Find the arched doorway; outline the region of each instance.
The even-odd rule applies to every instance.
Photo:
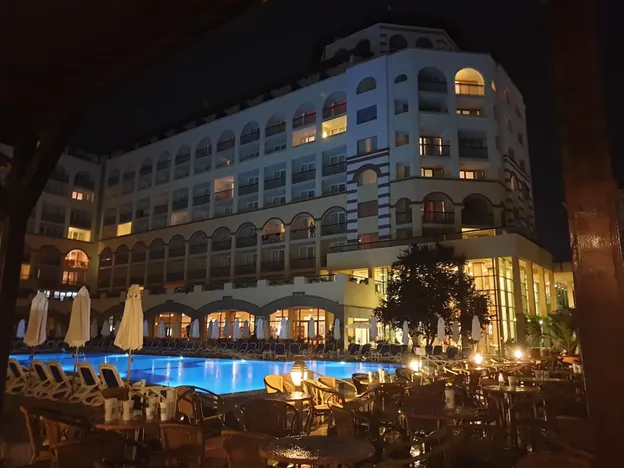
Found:
[[[289,320],[290,332],[290,337],[294,340],[305,339],[318,340],[324,340],[329,330],[334,324],[334,314],[325,310],[320,308],[298,307],[293,307],[278,310],[270,315],[269,321],[270,331],[270,336],[274,338],[278,337],[280,333],[281,320],[284,318]],[[315,335],[311,336],[308,335],[308,324],[310,318],[313,318],[315,323]]]
[[[192,322],[192,318],[184,313],[168,312],[155,315],[153,326],[153,337],[159,337],[158,333],[159,325],[162,321],[164,323],[165,331],[165,338],[189,338],[190,332],[190,327]]]
[[[208,336],[208,328],[211,321],[214,323],[218,323],[219,331],[219,338],[229,338],[233,336],[234,324],[237,319],[239,320],[240,332],[239,336],[243,336],[243,329],[245,321],[249,322],[250,335],[254,333],[255,316],[253,314],[239,310],[221,310],[211,313],[204,317],[204,328],[206,337],[213,338]],[[230,324],[230,334],[225,337],[225,325],[228,321]]]

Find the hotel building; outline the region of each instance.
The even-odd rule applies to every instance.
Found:
[[[339,317],[346,341],[367,342],[367,323],[384,290],[388,268],[407,244],[441,241],[465,256],[478,288],[490,294],[493,321],[483,341],[492,351],[523,334],[517,314],[544,314],[564,304],[574,305],[571,275],[553,263],[550,254],[536,245],[531,180],[523,99],[509,77],[490,55],[460,51],[444,31],[378,23],[326,46],[322,65],[310,73],[146,140],[110,155],[91,156],[72,151],[64,154],[31,216],[22,273],[20,313],[26,315],[30,298],[38,288],[50,292],[50,330],[61,331],[66,324],[72,294],[85,283],[92,293],[93,317],[115,324],[122,312],[125,290],[134,282],[144,287],[144,311],[153,331],[164,320],[169,335],[184,336],[191,319],[210,320],[250,320],[263,315],[276,328],[282,316],[290,318],[293,337],[307,337],[307,319],[315,317],[318,335],[324,336]]]

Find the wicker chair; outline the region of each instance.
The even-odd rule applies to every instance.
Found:
[[[299,424],[301,416],[296,408],[287,402],[259,399],[245,401],[240,407],[242,414],[242,422],[245,430],[274,437],[283,437],[294,435]]]
[[[591,460],[560,454],[548,452],[535,452],[521,458],[515,466],[515,468],[592,468],[594,465]]]
[[[259,448],[262,443],[273,439],[272,437],[262,434],[247,432],[225,430],[221,433],[224,439],[224,448],[226,455],[229,468],[266,468],[267,464],[267,460],[262,458],[259,454]]]
[[[196,424],[202,424],[209,435],[219,435],[224,426],[226,413],[224,400],[220,396],[200,387],[190,386],[180,386],[176,387],[177,401],[177,419]]]
[[[24,415],[25,419],[25,423],[29,439],[32,454],[30,464],[46,461],[51,461],[53,456],[48,444],[44,444],[45,436],[44,438],[43,429],[39,415],[35,414],[22,406],[20,410]]]
[[[184,466],[188,468],[203,468],[208,458],[225,458],[225,452],[220,446],[221,452],[221,456],[214,456],[215,448],[211,444],[213,438],[206,440],[204,428],[200,425],[195,424],[175,423],[164,423],[159,426],[160,431],[161,441],[167,466]],[[218,438],[220,444],[223,444],[222,438]]]
[[[334,377],[324,376],[318,377],[318,382],[339,393],[344,397],[345,401],[350,401],[354,399],[359,392],[356,386],[352,383],[342,379]]]
[[[311,431],[314,420],[318,417],[323,418],[331,414],[330,405],[344,406],[345,400],[341,394],[314,381],[304,381],[304,387],[307,392],[312,395],[313,404],[311,405],[305,430],[306,434]]]
[[[337,436],[341,437],[356,438],[357,436],[357,427],[355,423],[355,417],[351,411],[341,407],[330,405],[330,408],[334,424],[335,431]]]
[[[265,388],[267,393],[288,392],[293,392],[295,387],[285,380],[283,376],[271,374],[272,375],[268,375],[264,378]]]

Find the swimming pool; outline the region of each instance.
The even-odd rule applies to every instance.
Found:
[[[133,359],[131,376],[132,380],[145,379],[149,384],[174,386],[183,385],[191,385],[205,388],[217,394],[224,394],[264,389],[264,377],[269,374],[282,374],[289,373],[292,367],[292,362],[223,359],[167,356],[135,355]],[[350,378],[353,373],[375,371],[382,367],[388,369],[397,365],[365,362],[305,361],[309,369],[321,374],[341,378]],[[96,369],[99,364],[106,363],[116,365],[122,378],[126,377],[128,355],[122,354],[81,354],[78,361],[91,363]],[[73,371],[74,363],[74,355],[67,353],[56,354],[36,354],[34,358],[44,361],[54,360],[60,362],[65,372]],[[23,365],[29,365],[29,355],[12,355]]]

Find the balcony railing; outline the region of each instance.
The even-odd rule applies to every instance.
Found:
[[[184,198],[173,201],[172,206],[172,210],[175,210],[173,211],[184,209],[188,207],[188,198]]]
[[[450,145],[446,144],[438,144],[420,143],[420,154],[424,156],[450,156]]]
[[[313,112],[312,113],[306,114],[297,118],[293,119],[292,125],[293,129],[294,129],[314,124],[316,121],[316,114],[317,113]]]
[[[234,190],[232,189],[226,189],[228,190],[219,191],[214,193],[214,196],[215,202],[218,202],[232,199],[234,195]]]
[[[286,131],[286,122],[282,122],[269,127],[267,127],[265,131],[265,137],[269,137],[283,133]]]
[[[343,173],[346,175],[346,162],[339,162],[339,163],[328,165],[323,166],[322,171],[322,173],[323,177],[336,174]]]
[[[116,216],[107,216],[109,217],[104,217],[103,221],[103,225],[106,226],[114,225],[117,223],[116,218]]]
[[[207,253],[208,249],[208,247],[206,243],[203,243],[199,244],[190,244],[189,247],[189,254],[192,255],[198,254]]]
[[[455,217],[455,212],[444,212],[430,211],[422,212],[422,223],[441,224],[453,224]]]
[[[162,214],[167,214],[168,212],[168,204],[163,204],[161,205],[157,205],[153,207],[153,211],[155,215]]]
[[[236,237],[236,247],[239,248],[255,246],[257,245],[257,236],[249,236],[247,237]]]
[[[213,240],[212,245],[212,251],[222,251],[231,249],[231,239],[227,239],[225,240]]]
[[[314,179],[316,175],[316,171],[315,169],[311,169],[311,170],[302,171],[302,172],[293,173],[292,176],[292,183],[298,183]]]
[[[185,164],[190,162],[191,157],[190,153],[186,153],[188,154],[181,154],[176,156],[175,159],[175,165],[177,166]]]
[[[132,263],[138,263],[143,262],[146,260],[147,254],[146,252],[131,252],[132,260],[131,264]]]
[[[329,119],[340,116],[345,114],[347,110],[347,102],[341,102],[339,103],[335,103],[329,107],[325,107],[323,110],[323,119]]]
[[[284,241],[285,233],[283,232],[277,232],[275,233],[271,233],[263,234],[262,237],[262,243],[265,244],[275,243],[282,242]]]
[[[238,192],[239,196],[257,193],[258,191],[259,184],[257,183],[252,183],[254,184],[240,185],[238,187]]]
[[[455,81],[455,92],[457,95],[484,96],[484,85],[468,82],[459,81]]]
[[[235,273],[238,275],[255,274],[256,272],[256,265],[255,263],[253,264],[239,264],[235,265]]]
[[[77,228],[90,229],[91,227],[91,219],[89,218],[70,216],[70,226],[77,227]]]
[[[206,271],[205,267],[200,269],[192,269],[187,271],[187,278],[189,281],[204,280],[206,277]]]
[[[256,141],[260,140],[260,133],[259,129],[254,130],[254,131],[241,135],[240,140],[240,144],[242,145]]]
[[[266,272],[270,272],[283,271],[285,263],[283,259],[278,261],[272,261],[262,262],[261,267],[261,271]]]
[[[65,214],[63,213],[52,213],[43,211],[41,215],[41,220],[43,221],[52,222],[60,224],[64,224],[65,222]]]
[[[226,267],[211,267],[210,272],[211,279],[212,278],[218,278],[229,277],[230,275],[230,267],[228,266]]]
[[[327,224],[321,224],[321,235],[324,236],[340,234],[346,233],[347,229],[347,225],[345,221],[345,223]]]
[[[270,179],[265,179],[264,184],[264,186],[265,190],[270,189],[272,189],[280,187],[285,186],[286,182],[286,178],[284,175],[283,177],[279,177]]]
[[[488,148],[485,146],[479,146],[467,144],[463,145],[460,140],[459,151],[459,158],[480,159],[488,159]]]
[[[304,258],[299,258],[291,259],[290,264],[290,269],[315,269],[316,259],[315,257],[306,257]]]
[[[193,206],[198,206],[208,204],[210,203],[210,194],[203,194],[205,195],[201,195],[195,196],[193,198]]]
[[[412,223],[412,213],[411,211],[409,212],[397,212],[396,215],[396,224],[400,225],[401,224],[408,224]]]
[[[149,251],[149,260],[151,261],[156,260],[160,260],[164,259],[165,255],[165,253],[164,249],[160,249],[158,250],[153,250]]]
[[[235,147],[235,139],[231,139],[226,141],[220,142],[217,145],[217,152],[222,152],[227,150],[232,149]]]
[[[307,227],[293,228],[291,227],[290,235],[290,239],[292,240],[296,240],[312,238],[312,231]]]
[[[473,226],[493,226],[494,222],[493,213],[474,212],[466,211],[465,208],[462,211],[461,220],[462,218],[462,225]]]
[[[260,152],[258,151],[248,151],[250,152],[241,153],[239,157],[239,161],[242,162],[252,159],[254,159],[260,156]]]
[[[431,79],[424,79],[422,78],[418,80],[418,85],[419,91],[424,91],[440,93],[447,93],[447,83]]]
[[[168,252],[168,257],[171,258],[177,258],[184,257],[186,254],[186,247],[182,246],[178,246],[180,247],[169,247]]]
[[[182,271],[168,271],[167,274],[167,281],[170,282],[174,282],[183,281],[184,277],[184,272]]]
[[[196,152],[195,160],[200,159],[208,157],[212,155],[212,148],[213,147],[209,146],[201,149]]]

